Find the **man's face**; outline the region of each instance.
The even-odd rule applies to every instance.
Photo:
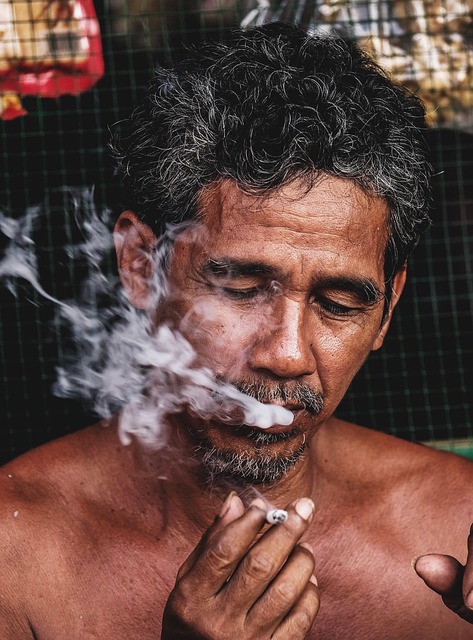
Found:
[[[384,285],[383,261],[386,238],[387,207],[381,199],[370,197],[350,181],[326,176],[308,191],[303,184],[295,182],[266,197],[246,195],[229,179],[203,192],[200,202],[202,215],[198,224],[182,232],[177,238],[169,265],[170,296],[159,317],[176,326],[194,347],[200,359],[198,365],[210,367],[218,377],[232,383],[263,401],[281,403],[294,412],[294,422],[288,427],[277,427],[263,431],[223,424],[216,420],[204,421],[188,414],[185,419],[193,435],[207,453],[207,458],[221,459],[213,468],[224,470],[225,464],[240,464],[241,460],[252,466],[278,460],[282,461],[277,474],[284,471],[284,460],[290,465],[294,464],[318,426],[332,414],[370,350],[380,346]]]

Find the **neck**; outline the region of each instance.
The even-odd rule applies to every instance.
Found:
[[[161,450],[150,452],[144,451],[137,446],[139,465],[144,472],[140,475],[147,480],[147,495],[153,495],[149,493],[150,485],[156,484],[157,493],[151,492],[160,496],[159,502],[163,501],[164,494],[168,509],[173,512],[175,518],[201,530],[207,527],[219,511],[223,501],[230,491],[234,489],[247,506],[255,497],[262,497],[268,504],[268,508],[283,508],[289,503],[303,496],[311,497],[316,501],[319,482],[317,464],[314,457],[317,435],[312,440],[301,459],[285,474],[270,484],[251,485],[233,478],[225,478],[213,479],[202,463],[201,455],[196,449],[196,443],[183,422],[176,416],[169,420],[168,439],[167,443]]]

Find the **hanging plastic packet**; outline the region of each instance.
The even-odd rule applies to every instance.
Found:
[[[0,119],[9,120],[26,113],[21,103],[21,96],[30,95],[53,98],[66,94],[76,95],[90,88],[102,77],[104,70],[99,24],[97,20],[92,0],[52,0],[46,1],[24,0],[0,0]]]
[[[398,81],[419,95],[426,105],[430,125],[441,127],[458,126],[471,131],[473,126],[473,17],[471,0],[274,0],[242,0],[246,3],[247,12],[240,26],[246,28],[277,20],[296,24],[313,33],[334,31],[353,38],[384,68]]]

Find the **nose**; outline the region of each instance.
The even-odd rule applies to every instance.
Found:
[[[313,328],[310,316],[312,313],[303,302],[282,296],[278,300],[278,308],[274,309],[268,322],[263,322],[258,328],[250,351],[248,364],[252,370],[268,373],[281,378],[296,378],[313,374],[316,370],[316,360],[313,345]]]

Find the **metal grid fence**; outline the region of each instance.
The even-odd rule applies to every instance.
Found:
[[[96,206],[119,213],[123,204],[119,185],[114,181],[107,153],[108,127],[127,114],[137,101],[156,64],[165,64],[181,47],[203,39],[219,37],[223,30],[237,25],[280,18],[298,22],[311,29],[337,29],[363,42],[395,75],[423,96],[431,113],[430,146],[436,171],[433,227],[415,253],[409,267],[409,281],[383,349],[370,357],[342,404],[339,414],[356,422],[416,441],[430,441],[468,453],[473,441],[471,416],[472,330],[473,155],[472,114],[472,9],[462,2],[426,0],[361,1],[357,0],[290,2],[215,0],[105,0],[81,4],[93,10],[99,29],[100,45],[104,74],[84,56],[76,63],[65,55],[72,46],[63,34],[81,26],[76,1],[26,2],[0,0],[0,20],[15,28],[11,5],[25,5],[22,21],[35,34],[32,11],[47,5],[48,17],[42,26],[48,47],[56,53],[46,62],[16,51],[0,37],[0,94],[3,99],[0,165],[0,207],[4,214],[18,220],[28,209],[41,203],[41,223],[34,236],[41,282],[52,296],[73,299],[87,266],[69,260],[64,247],[80,237],[81,230],[68,215],[72,189],[93,187]],[[56,323],[53,307],[27,284],[20,284],[16,297],[6,287],[0,291],[0,396],[3,401],[0,460],[8,459],[40,443],[84,426],[94,419],[85,403],[55,397],[51,390],[60,363],[68,347],[68,338]],[[96,75],[89,88],[64,94],[58,81],[52,95],[44,96],[33,80],[55,69],[66,75],[82,76],[92,67]],[[20,76],[30,73],[34,88],[14,85]],[[9,107],[17,117],[7,118]],[[3,238],[0,250],[7,246]]]

